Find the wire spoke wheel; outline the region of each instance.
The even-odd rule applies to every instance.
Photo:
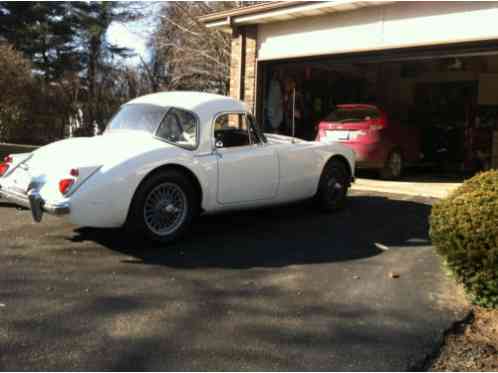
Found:
[[[348,190],[350,185],[350,174],[344,164],[340,161],[336,160],[331,160],[325,167],[320,180],[317,194],[315,197],[315,201],[320,209],[326,212],[337,211],[345,207]]]
[[[179,185],[171,182],[164,182],[154,187],[146,196],[143,211],[144,221],[148,229],[155,234],[159,236],[166,236],[175,232],[184,222],[187,216],[188,208],[188,202],[186,194]]]
[[[331,173],[327,181],[327,198],[330,203],[335,203],[344,197],[345,190],[347,189],[346,180],[346,176],[342,169],[338,168],[333,168]]]

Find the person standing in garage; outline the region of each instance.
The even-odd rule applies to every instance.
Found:
[[[272,75],[272,78],[270,82],[268,96],[267,100],[266,123],[266,131],[270,133],[278,133],[283,121],[283,104],[282,89],[280,79],[280,70],[275,70]]]

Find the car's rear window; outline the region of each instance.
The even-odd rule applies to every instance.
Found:
[[[105,131],[124,130],[144,131],[153,134],[156,130],[168,110],[168,108],[160,106],[148,104],[127,104],[122,107],[109,123]]]
[[[379,118],[380,114],[378,110],[374,108],[348,108],[340,107],[331,112],[325,119],[325,121],[346,123],[347,122],[360,122],[368,120],[375,119]]]

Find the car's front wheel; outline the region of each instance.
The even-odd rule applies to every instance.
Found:
[[[327,163],[323,171],[320,179],[317,193],[315,197],[315,201],[318,207],[323,211],[330,212],[340,210],[346,205],[348,189],[351,181],[351,176],[345,164],[339,160],[333,159]]]
[[[138,189],[131,207],[128,225],[132,230],[139,230],[152,240],[164,243],[170,242],[181,236],[187,229],[195,215],[196,207],[195,191],[187,177],[175,170],[168,170],[149,177]]]

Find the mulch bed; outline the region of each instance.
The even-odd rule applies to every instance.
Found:
[[[465,323],[457,325],[446,337],[445,342],[440,352],[439,356],[435,359],[430,368],[431,371],[498,371],[498,309],[493,310],[476,307],[473,312],[473,316]]]

